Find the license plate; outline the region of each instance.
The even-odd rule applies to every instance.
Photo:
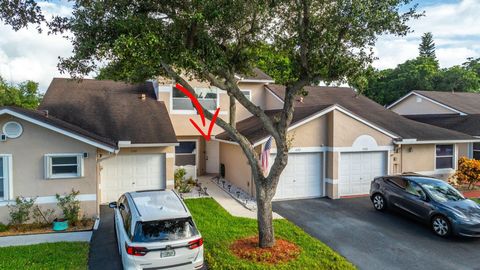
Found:
[[[170,257],[175,256],[175,250],[171,249],[172,250],[165,250],[160,252],[160,257],[162,258],[166,257]]]

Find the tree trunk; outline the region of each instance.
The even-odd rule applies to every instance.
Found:
[[[229,95],[230,104],[229,105],[229,123],[234,129],[236,126],[236,100],[234,96],[233,95]]]
[[[256,191],[257,191],[256,198],[257,196],[257,219],[259,235],[259,248],[266,248],[274,246],[275,242],[274,233],[273,223],[272,208],[272,203],[271,201],[273,196],[268,195],[271,193],[266,185],[257,185]]]

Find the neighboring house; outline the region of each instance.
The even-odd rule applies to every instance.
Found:
[[[456,92],[424,91],[420,91],[414,90],[387,107],[395,112],[408,118],[416,121],[448,129],[457,131],[480,138],[480,93]],[[480,143],[471,143],[466,154],[466,157],[480,159]]]
[[[408,172],[414,172],[446,178],[455,170],[459,156],[467,155],[468,144],[480,140],[466,134],[409,120],[389,110],[348,88],[326,87],[305,87],[309,95],[296,101],[293,120],[289,131],[292,141],[288,164],[281,176],[274,200],[328,196],[334,198],[368,194],[371,181],[375,176]],[[220,161],[225,167],[225,178],[252,194],[255,192],[248,163],[239,146],[231,140],[228,134],[223,133],[216,136],[216,140],[220,141]],[[255,145],[259,154],[269,137],[257,117],[251,117],[237,123],[237,129]],[[265,92],[278,102],[275,106],[268,108],[267,114],[273,116],[280,111],[285,92],[285,86],[270,84],[265,86]],[[274,144],[272,150],[272,163],[276,150]]]
[[[0,125],[3,134],[0,144],[0,222],[7,223],[9,219],[7,206],[16,196],[37,197],[36,202],[43,207],[56,208],[55,194],[67,194],[73,189],[80,191],[79,198],[83,214],[89,217],[98,216],[98,204],[117,200],[120,194],[129,190],[155,189],[173,186],[174,147],[179,145],[164,102],[157,101],[152,83],[130,84],[108,81],[84,80],[79,83],[68,79],[53,79],[38,111],[7,107],[0,107]]]

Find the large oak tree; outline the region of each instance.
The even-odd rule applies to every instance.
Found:
[[[272,221],[272,200],[281,174],[288,161],[287,130],[292,120],[294,99],[305,87],[321,80],[330,81],[353,77],[373,60],[372,48],[378,35],[386,33],[404,35],[408,33],[407,21],[417,16],[415,7],[399,9],[412,0],[205,0],[150,0],[142,1],[120,0],[81,1],[74,1],[73,16],[66,18],[57,17],[47,22],[52,32],[71,31],[74,50],[73,56],[60,61],[59,68],[77,77],[97,70],[99,63],[109,62],[109,68],[121,77],[133,81],[140,81],[161,75],[173,78],[194,94],[194,90],[182,74],[188,74],[226,91],[233,101],[237,101],[262,122],[264,128],[275,141],[277,153],[273,164],[266,177],[258,161],[258,156],[252,144],[229,122],[219,119],[215,123],[229,133],[239,144],[248,159],[255,184],[258,209],[259,242],[261,247],[269,247],[275,243]],[[268,117],[263,110],[244,96],[238,87],[236,74],[249,74],[259,58],[259,54],[266,41],[274,53],[279,53],[288,60],[281,62],[288,66],[289,73],[285,80],[286,90],[283,112],[273,119]],[[4,20],[17,29],[28,24],[44,20],[34,0],[0,0],[0,6],[12,9],[0,13]],[[213,117],[205,110],[207,118]]]

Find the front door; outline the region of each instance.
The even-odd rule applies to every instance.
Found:
[[[219,172],[219,142],[210,140],[210,141],[206,142],[206,172],[212,174],[218,174]]]

